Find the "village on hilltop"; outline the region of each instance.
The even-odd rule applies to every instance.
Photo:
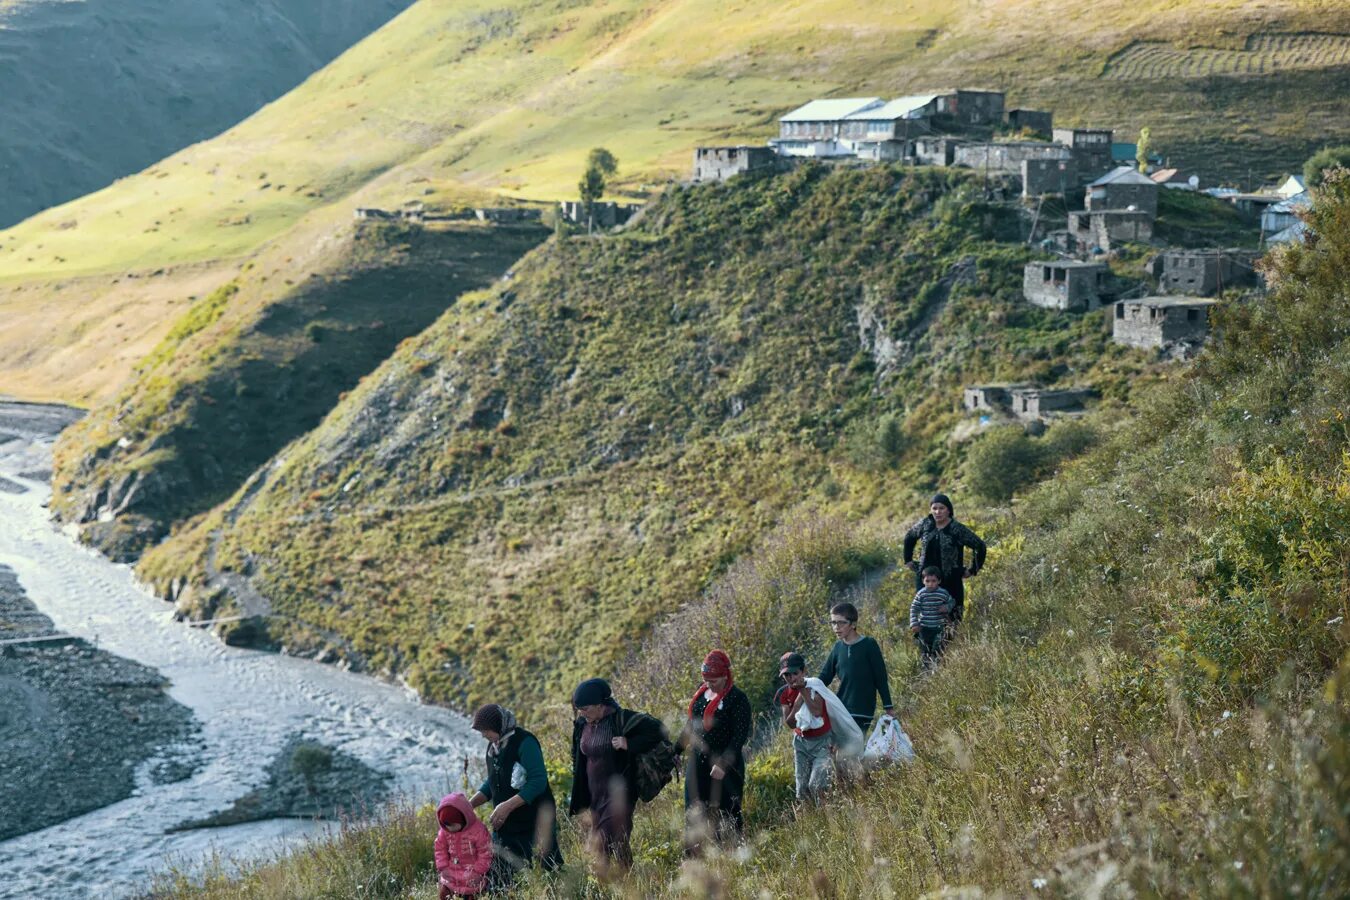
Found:
[[[1113,340],[1123,345],[1156,350],[1175,359],[1192,355],[1209,333],[1209,311],[1227,289],[1259,287],[1255,250],[1228,248],[1194,249],[1163,247],[1147,262],[1147,273],[1157,281],[1159,293],[1145,296],[1141,286],[1123,285],[1105,261],[1125,244],[1154,244],[1161,190],[1201,191],[1200,175],[1164,165],[1157,156],[1140,160],[1136,143],[1115,142],[1113,128],[1055,127],[1051,111],[1006,107],[1002,91],[955,89],[885,100],[877,97],[814,99],[779,118],[780,134],[763,145],[701,146],[694,151],[693,182],[722,181],[742,173],[789,167],[804,158],[848,166],[887,162],[967,168],[982,173],[991,198],[1014,193],[1033,213],[1032,240],[1045,198],[1083,198],[1082,209],[1068,209],[1064,228],[1046,232],[1039,244],[1052,258],[1025,264],[1022,290],[1027,303],[1074,314],[1111,309]],[[1289,176],[1281,185],[1252,193],[1212,186],[1203,193],[1232,203],[1242,217],[1259,226],[1262,243],[1271,245],[1299,239],[1305,227],[1297,212],[1310,201],[1301,176]],[[972,411],[999,413],[1032,423],[1078,412],[1092,391],[1080,388],[1050,390],[1029,384],[984,384],[965,387],[963,404]]]
[[[886,163],[963,168],[982,173],[989,200],[1020,205],[1031,220],[1029,242],[1049,257],[1024,264],[1023,297],[1030,304],[1071,314],[1110,310],[1113,341],[1179,359],[1192,356],[1209,335],[1209,312],[1227,290],[1261,288],[1255,264],[1260,251],[1233,247],[1187,248],[1166,246],[1155,234],[1162,190],[1200,192],[1232,204],[1241,219],[1259,231],[1262,246],[1299,240],[1306,228],[1298,213],[1311,202],[1301,175],[1291,175],[1278,185],[1251,192],[1220,186],[1203,187],[1200,174],[1175,168],[1130,142],[1118,142],[1110,127],[1055,127],[1053,111],[1006,107],[1003,91],[961,88],[906,96],[888,101],[878,97],[813,99],[779,118],[779,135],[760,145],[697,146],[690,183],[722,182],[747,173],[784,170],[809,159],[843,167]],[[1080,412],[1092,392],[1083,388],[1050,389],[1026,384],[983,384],[964,388],[965,407],[1035,423]],[[417,226],[466,220],[501,225],[541,222],[544,210],[540,205],[487,207],[437,213],[414,201],[397,210],[357,208],[354,216],[361,222],[396,221]],[[635,203],[562,201],[555,206],[557,221],[604,230],[626,225],[642,207]],[[1147,280],[1116,277],[1108,262],[1128,245],[1157,247],[1144,269],[1158,287],[1150,294]],[[1063,205],[1063,227],[1039,231],[1047,198]],[[1066,208],[1082,197],[1082,209]]]

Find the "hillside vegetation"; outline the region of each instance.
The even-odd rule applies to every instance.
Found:
[[[170,524],[205,510],[229,496],[246,477],[288,441],[314,427],[356,381],[381,363],[400,341],[430,325],[462,292],[489,284],[548,233],[538,226],[488,227],[474,223],[439,230],[407,229],[396,226],[349,229],[342,240],[313,240],[306,257],[278,258],[282,250],[263,255],[234,278],[188,306],[117,397],[73,426],[59,445],[54,510],[65,520],[87,524],[86,537],[116,559],[134,559],[144,545],[166,535]]]
[[[964,632],[935,676],[921,679],[900,618],[910,592],[908,578],[891,578],[861,594],[866,629],[886,647],[918,761],[835,796],[823,810],[792,809],[786,735],[773,735],[751,764],[746,849],[686,863],[679,850],[682,816],[673,790],[639,813],[633,878],[609,885],[586,873],[575,829],[563,828],[570,868],[552,880],[532,876],[518,893],[530,897],[911,897],[929,893],[1126,897],[1333,897],[1350,893],[1350,472],[1350,431],[1343,398],[1350,395],[1350,291],[1350,180],[1327,188],[1311,216],[1316,241],[1284,251],[1272,262],[1270,297],[1223,314],[1219,340],[1181,377],[1155,382],[1131,397],[1128,416],[1099,445],[985,524],[999,537],[989,567],[974,583]],[[790,641],[817,647],[827,601],[843,582],[884,556],[898,533],[883,524],[861,529],[821,520],[787,529],[656,634],[642,655],[615,679],[626,701],[679,721],[696,662],[708,646],[726,646],[755,703],[764,704],[777,653]],[[175,897],[369,896],[431,898],[430,807],[394,810],[384,823],[352,826],[333,842],[243,873],[208,872],[205,884],[183,872],[163,880],[164,894]],[[564,761],[567,714],[562,710],[532,718],[554,761]]]
[[[1155,148],[1206,173],[1261,176],[1297,166],[1319,144],[1347,137],[1350,69],[1342,55],[1309,53],[1276,59],[1256,72],[1204,68],[1121,70],[1110,62],[1138,41],[1160,42],[1183,55],[1244,46],[1266,34],[1350,33],[1350,11],[1343,4],[1284,0],[1255,7],[1239,0],[1170,3],[1111,0],[1088,7],[1070,0],[912,1],[898,16],[893,2],[810,0],[790,4],[753,0],[733,7],[707,0],[422,0],[284,97],[214,140],[184,150],[113,186],[0,235],[0,271],[12,278],[117,270],[239,255],[292,226],[306,211],[360,194],[370,202],[397,203],[424,195],[452,202],[464,186],[537,199],[571,198],[586,151],[602,142],[623,162],[623,189],[634,190],[686,174],[693,145],[704,141],[761,140],[775,132],[775,116],[815,95],[887,95],[961,84],[1001,87],[1014,105],[1053,109],[1062,123],[1116,126],[1127,141],[1143,124],[1151,127]]]
[[[9,226],[46,208],[70,201],[144,168],[190,144],[214,136],[278,98],[409,5],[412,0],[268,0],[264,3],[212,0],[8,0],[0,5],[0,119],[12,125],[0,132],[0,226]]]
[[[713,577],[796,510],[819,507],[862,512],[910,507],[913,494],[950,478],[962,451],[951,440],[963,381],[998,378],[1096,385],[1111,406],[1126,396],[1149,357],[1110,345],[1100,316],[1068,317],[1028,307],[1020,300],[1023,222],[1014,209],[981,201],[977,180],[956,171],[892,168],[838,170],[808,165],[781,176],[668,192],[631,230],[605,238],[556,238],[521,261],[505,284],[466,296],[350,393],[316,430],[291,445],[218,510],[185,526],[144,558],[141,574],[197,613],[217,613],[240,604],[210,569],[248,578],[279,617],[266,621],[272,639],[309,652],[338,652],[374,670],[401,674],[429,699],[464,707],[504,694],[525,708],[552,701],[581,674],[612,670],[656,620],[697,595]],[[61,479],[70,479],[81,437],[63,443]]]

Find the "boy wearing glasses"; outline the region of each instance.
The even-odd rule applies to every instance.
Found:
[[[861,635],[857,629],[858,609],[851,603],[841,602],[831,608],[829,621],[837,639],[818,678],[828,687],[837,675],[839,679],[838,696],[865,736],[875,715],[877,695],[879,694],[886,715],[894,716],[894,709],[889,688],[887,668],[879,645],[873,638]]]

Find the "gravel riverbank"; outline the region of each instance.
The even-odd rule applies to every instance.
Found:
[[[155,784],[188,778],[198,765],[199,748],[191,741],[198,731],[190,709],[167,696],[165,680],[152,669],[99,650],[82,640],[72,639],[0,645],[0,810],[0,840],[33,831],[130,797],[137,790],[137,771],[145,764],[142,776]],[[53,624],[28,601],[12,570],[0,565],[0,642],[56,634]]]

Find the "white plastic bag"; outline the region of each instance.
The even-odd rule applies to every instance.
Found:
[[[892,763],[911,762],[914,758],[914,751],[911,741],[898,720],[889,715],[883,715],[876,723],[866,745],[864,752],[864,762],[869,766],[874,767]]]

